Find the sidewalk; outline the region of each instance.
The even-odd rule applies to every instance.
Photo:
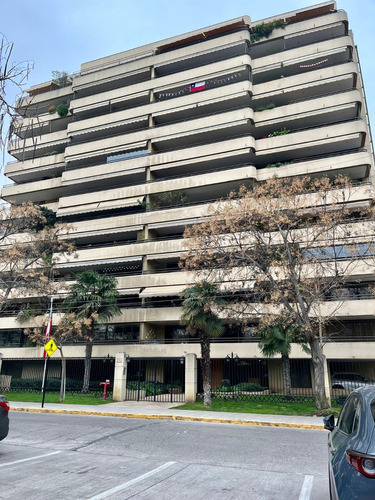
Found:
[[[11,411],[19,411],[48,413],[86,415],[107,416],[127,418],[135,418],[192,421],[242,425],[261,426],[284,427],[306,429],[324,429],[322,417],[310,416],[290,416],[224,412],[181,410],[178,409],[178,404],[171,405],[167,403],[139,402],[130,401],[128,402],[122,402],[110,403],[98,406],[58,404],[49,403],[45,404],[43,410],[40,403],[10,402]]]

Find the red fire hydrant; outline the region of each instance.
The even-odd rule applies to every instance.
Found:
[[[110,384],[110,380],[107,379],[105,382],[101,382],[100,385],[100,386],[104,386],[103,394],[103,398],[105,401],[107,394],[107,388]]]

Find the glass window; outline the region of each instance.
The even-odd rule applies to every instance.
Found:
[[[342,432],[346,434],[350,434],[355,431],[358,425],[359,413],[358,400],[358,396],[349,397],[341,411],[338,422],[338,427]]]

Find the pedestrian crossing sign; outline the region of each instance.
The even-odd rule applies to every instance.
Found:
[[[44,346],[44,348],[48,356],[48,357],[52,356],[55,351],[57,350],[57,346],[53,339],[50,339]]]

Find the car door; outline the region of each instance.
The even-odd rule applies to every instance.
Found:
[[[357,394],[351,394],[345,403],[340,413],[337,425],[330,435],[329,444],[330,470],[332,490],[338,498],[341,490],[347,489],[348,479],[354,471],[347,461],[346,456],[346,451],[356,434],[357,434],[360,416],[360,409],[359,398]]]

